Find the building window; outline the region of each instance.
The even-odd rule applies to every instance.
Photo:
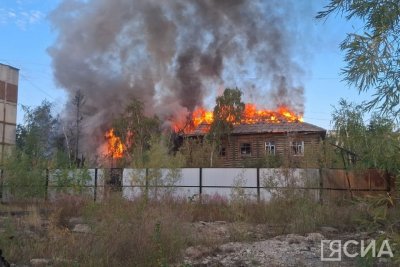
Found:
[[[226,148],[224,147],[220,147],[219,154],[219,156],[224,157],[226,156]]]
[[[251,144],[249,143],[242,143],[240,146],[240,152],[242,156],[245,155],[251,155]]]
[[[292,155],[299,156],[303,156],[304,154],[304,141],[295,141],[291,142],[291,149]]]
[[[265,142],[265,150],[267,155],[275,155],[276,150],[275,143],[274,141],[267,141],[269,142]]]

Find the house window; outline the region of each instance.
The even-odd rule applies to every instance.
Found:
[[[295,141],[291,142],[291,149],[292,155],[299,156],[303,156],[304,154],[304,141]]]
[[[245,155],[251,155],[251,144],[249,143],[242,143],[240,146],[240,152],[242,156]]]
[[[275,142],[273,141],[267,141],[269,142],[265,142],[265,150],[267,155],[275,155],[276,148],[275,146]]]
[[[224,157],[226,156],[226,148],[224,147],[220,147],[219,154],[219,156]]]

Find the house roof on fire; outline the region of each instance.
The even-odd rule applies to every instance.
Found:
[[[259,122],[261,123],[247,124],[242,124],[234,125],[233,129],[231,133],[233,135],[251,134],[274,133],[292,133],[296,132],[311,133],[318,133],[325,134],[326,130],[322,128],[309,123],[303,122],[281,122],[277,123],[265,122]],[[185,136],[200,136],[204,135],[209,131],[210,125],[205,123],[201,124],[194,130]]]

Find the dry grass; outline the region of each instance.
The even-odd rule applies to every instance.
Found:
[[[143,198],[132,201],[123,200],[120,196],[113,195],[101,203],[94,203],[86,199],[75,196],[65,196],[50,204],[30,205],[20,209],[29,211],[29,215],[20,217],[10,216],[3,216],[0,226],[0,246],[9,262],[27,264],[31,258],[42,258],[53,259],[53,266],[166,266],[181,262],[183,252],[186,247],[199,244],[216,245],[220,241],[205,237],[199,237],[190,226],[192,222],[203,221],[222,221],[233,222],[229,229],[232,242],[247,239],[246,224],[263,224],[276,228],[276,235],[284,233],[303,233],[316,231],[320,226],[327,225],[343,230],[356,229],[358,218],[364,216],[364,209],[354,209],[354,206],[341,204],[322,205],[310,199],[297,197],[275,199],[270,202],[253,202],[249,201],[231,202],[220,196],[203,197],[201,201],[192,203],[184,199],[163,198],[157,201],[147,201]],[[72,232],[69,220],[74,217],[80,217],[91,227],[91,232],[86,234]],[[28,235],[25,229],[31,229]],[[48,227],[43,228],[47,221]]]

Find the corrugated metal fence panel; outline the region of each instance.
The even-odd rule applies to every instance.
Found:
[[[122,176],[122,196],[128,199],[132,199],[146,192],[149,197],[159,197],[166,193],[181,197],[188,198],[200,193],[212,196],[216,194],[228,198],[245,196],[252,198],[260,197],[260,199],[269,200],[274,193],[280,193],[291,190],[313,196],[317,199],[336,199],[350,196],[349,183],[353,195],[378,194],[385,193],[386,190],[394,190],[394,184],[387,184],[390,179],[384,172],[377,170],[370,170],[363,172],[353,171],[346,174],[346,170],[316,169],[298,169],[238,168],[185,168],[176,170],[164,169],[120,169]],[[112,186],[109,182],[110,176],[110,169],[88,169],[90,178],[83,187],[78,185],[73,185],[73,180],[79,177],[84,170],[69,171],[65,170],[49,170],[48,184],[46,198],[51,200],[61,193],[82,194],[90,196],[97,200],[101,200]],[[3,188],[3,200],[7,198],[9,190],[6,184]],[[43,179],[47,172],[43,170]]]
[[[139,186],[146,186],[145,185],[146,173],[146,169],[123,169],[122,186],[122,194],[124,198],[131,199],[140,196],[143,188]]]
[[[203,194],[211,195],[219,195],[228,198],[238,196],[239,193],[237,189],[241,187],[257,187],[257,169],[253,168],[203,168]],[[257,188],[244,188],[243,194],[247,196],[252,197],[256,196],[257,192]],[[234,187],[232,188],[223,188],[225,187]]]
[[[158,197],[164,194],[171,193],[175,196],[185,197],[189,197],[199,193],[199,188],[200,182],[199,176],[200,176],[198,168],[186,168],[182,169],[147,169],[147,182],[146,179],[146,169],[124,169],[123,174],[123,196],[129,199],[140,196],[141,194],[145,193],[146,185],[148,186],[148,191],[149,196]],[[157,186],[161,186],[158,189]]]
[[[64,170],[49,170],[48,185],[47,194],[49,199],[53,199],[57,197],[60,193],[75,194],[83,194],[94,198],[94,191],[97,189],[96,196],[100,201],[104,194],[105,171],[102,169],[97,169],[97,182],[95,180],[96,169],[77,169],[75,170],[66,171]],[[75,184],[76,178],[82,179],[84,177],[83,172],[87,171],[88,179],[84,180],[79,184]],[[95,188],[95,183],[97,183],[97,187]]]
[[[284,190],[291,189],[296,190],[297,193],[303,193],[307,190],[309,194],[317,199],[319,198],[319,189],[311,189],[312,188],[319,188],[320,178],[319,169],[281,169],[261,168],[260,173],[261,199],[268,200],[271,198],[272,194],[285,193]],[[304,189],[309,187],[310,189]]]

